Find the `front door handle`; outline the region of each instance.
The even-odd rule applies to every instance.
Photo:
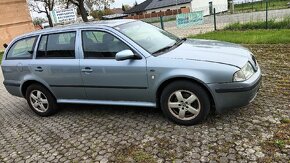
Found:
[[[43,70],[42,67],[37,67],[35,70],[35,71],[40,72],[44,71]]]
[[[93,72],[93,71],[90,67],[86,67],[80,71],[87,73]]]

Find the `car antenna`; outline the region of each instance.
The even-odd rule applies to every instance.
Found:
[[[3,45],[4,48],[7,48],[8,46],[5,42]]]

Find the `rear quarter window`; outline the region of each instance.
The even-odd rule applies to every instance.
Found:
[[[37,39],[37,36],[33,37],[26,38],[19,40],[13,44],[11,48],[10,48],[6,57],[7,60],[18,59],[31,59],[33,54],[34,47]]]

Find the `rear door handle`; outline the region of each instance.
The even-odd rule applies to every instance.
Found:
[[[90,67],[86,67],[80,71],[87,73],[93,72],[93,71]]]
[[[44,71],[43,70],[42,67],[37,67],[35,70],[35,71],[40,72]]]

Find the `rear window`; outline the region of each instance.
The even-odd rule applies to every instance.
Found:
[[[22,39],[14,43],[12,47],[10,49],[7,55],[6,59],[31,59],[33,54],[33,51],[37,37],[33,37]]]
[[[66,32],[68,33],[63,33],[46,35],[42,36],[38,47],[37,54],[36,58],[61,58],[66,59],[75,58],[75,41],[76,33],[74,32]]]

